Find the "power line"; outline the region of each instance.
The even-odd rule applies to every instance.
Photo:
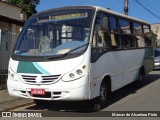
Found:
[[[140,4],[136,4],[138,3],[134,0],[130,1],[130,6],[132,10],[131,11],[141,11],[141,6],[138,5]],[[136,12],[136,15],[135,12],[133,12],[133,15],[131,15],[140,19],[146,20],[145,16],[146,17],[144,14],[145,13],[140,12]]]
[[[160,19],[160,17],[155,14],[152,12],[142,4],[137,0],[134,0],[145,9],[154,16],[159,19]]]
[[[147,7],[147,9],[148,7],[150,11],[151,10],[153,12],[155,12],[153,13],[157,15],[160,16],[159,12],[160,14],[159,4],[160,6],[160,1],[156,0],[154,2],[151,0],[143,0],[145,2],[140,1],[142,2],[140,3],[143,3],[143,5]]]

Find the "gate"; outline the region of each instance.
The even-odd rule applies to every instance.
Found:
[[[13,42],[12,39],[16,39],[15,38],[17,35],[13,33],[6,30],[4,30],[0,29],[0,91],[1,89],[5,89],[7,88],[7,84],[8,70],[8,65],[11,52],[11,48],[14,46],[12,46]]]

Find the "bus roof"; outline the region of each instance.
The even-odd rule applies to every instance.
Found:
[[[95,7],[97,11],[100,10],[114,15],[125,18],[135,21],[147,24],[151,25],[150,24],[150,23],[143,20],[141,20],[137,18],[136,18],[126,15],[113,11],[109,9],[97,6],[93,6]]]
[[[135,21],[146,24],[150,25],[151,24],[147,22],[133,17],[129,16],[116,12],[109,9],[97,6],[66,6],[68,7],[63,7],[51,9],[40,12],[34,15],[42,14],[54,11],[62,10],[71,9],[95,9],[96,11],[100,11],[98,10],[106,12],[110,14],[125,18]]]

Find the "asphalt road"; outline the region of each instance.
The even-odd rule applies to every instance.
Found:
[[[108,111],[112,111],[111,113],[115,111],[119,113],[119,111],[126,111],[125,113],[130,112],[128,113],[133,113],[133,111],[145,111],[149,112],[154,113],[154,111],[159,111],[160,113],[160,93],[159,95],[160,89],[160,70],[156,70],[158,71],[153,71],[145,77],[146,80],[140,88],[137,88],[132,85],[128,85],[112,93],[111,98],[111,99],[108,106],[100,111],[96,113],[91,113],[85,112],[87,105],[88,104],[82,103],[73,103],[75,102],[67,103],[61,103],[54,105],[57,107],[53,107],[49,106],[46,108],[40,108],[35,105],[28,106],[20,108],[13,110],[14,111],[37,111],[35,112],[43,111],[47,112],[51,115],[57,115],[58,117],[49,118],[49,117],[46,119],[64,119],[71,120],[75,118],[75,116],[77,120],[82,119],[84,119],[84,115],[86,120],[87,119],[88,120],[94,119],[92,120],[103,119],[107,120],[106,119],[107,114],[110,114],[110,112],[105,112]],[[153,119],[151,120],[156,120],[160,119],[160,118],[155,117],[149,118],[151,117],[131,117],[107,117],[107,119],[111,118],[114,120],[125,120],[123,119],[132,120],[138,119],[141,120],[148,120]],[[74,117],[70,117],[70,115],[72,116]]]

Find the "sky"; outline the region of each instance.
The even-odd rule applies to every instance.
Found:
[[[39,12],[45,10],[67,6],[74,6],[89,5],[100,6],[106,8],[110,8],[112,10],[123,14],[124,12],[124,0],[40,0],[40,4],[38,4],[36,10]],[[129,16],[131,16],[140,19],[144,20],[150,23],[160,23],[160,0],[129,0]],[[143,6],[143,7],[138,3],[139,1]]]

